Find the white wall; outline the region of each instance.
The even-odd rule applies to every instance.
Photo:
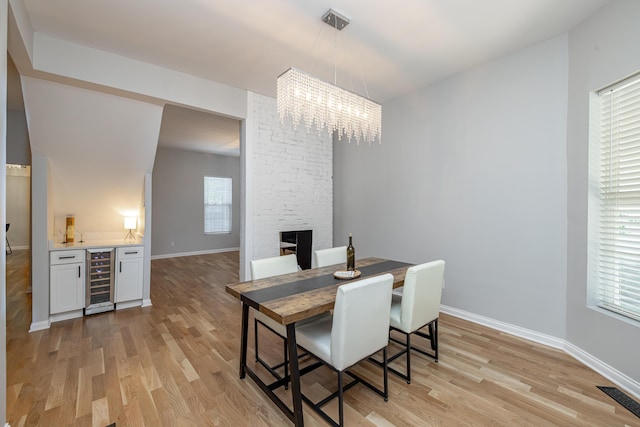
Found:
[[[5,423],[6,419],[6,309],[6,261],[0,264],[0,423]],[[4,170],[6,163],[6,154],[7,146],[6,142],[7,122],[6,97],[7,91],[7,55],[3,54],[0,60],[0,170]],[[0,52],[5,52],[7,48],[7,39],[8,23],[7,19],[8,9],[8,4],[7,0],[0,0]],[[0,205],[5,205],[6,199],[6,179],[5,175],[0,173]],[[5,210],[0,208],[0,225],[6,217]],[[3,230],[0,234],[0,239],[4,240],[5,234]]]
[[[49,168],[47,158],[39,154],[34,154],[32,158],[31,179],[32,183],[31,202],[32,223],[31,236],[31,272],[30,277],[32,289],[32,320],[30,331],[42,329],[49,327],[49,256],[47,236],[53,232],[53,222]]]
[[[251,162],[252,198],[253,260],[279,255],[279,231],[313,229],[313,238],[312,250],[332,247],[332,151],[333,147],[331,137],[325,133],[318,135],[313,131],[308,135],[303,125],[296,130],[288,121],[281,125],[277,112],[275,99],[253,93],[252,112],[253,125],[252,132]]]
[[[640,70],[640,2],[633,0],[616,0],[569,33],[570,58],[567,150],[568,154],[568,211],[567,337],[568,341],[636,381],[640,383],[640,365],[637,360],[640,353],[640,323],[623,320],[617,316],[587,307],[587,221],[589,101],[589,93]],[[640,389],[635,391],[640,395]]]
[[[335,201],[335,236],[344,236],[353,231],[357,257],[377,256],[416,263],[442,258],[446,261],[445,284],[442,303],[448,306],[561,338],[565,336],[566,226],[566,158],[567,36],[561,36],[476,68],[416,93],[396,99],[383,105],[382,144],[367,146],[339,143],[334,147]]]
[[[65,230],[65,217],[70,214],[75,216],[75,227],[77,231],[92,232],[120,232],[124,239],[123,216],[138,213],[145,175],[152,172],[162,113],[161,106],[61,84],[23,76],[23,90],[32,152],[48,157],[52,180],[52,193],[54,205],[55,231]]]
[[[30,165],[30,148],[29,137],[27,129],[26,119],[24,111],[7,110],[7,164]]]

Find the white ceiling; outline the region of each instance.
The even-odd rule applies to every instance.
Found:
[[[337,65],[337,84],[362,94],[367,94],[376,101],[383,102],[416,90],[482,63],[566,32],[610,0],[407,0],[393,1],[350,0],[33,0],[23,0],[34,30],[52,36],[213,80],[224,84],[275,97],[276,77],[292,65],[332,82]],[[343,31],[337,32],[319,19],[330,7],[350,18],[351,22]]]
[[[208,113],[171,105],[165,105],[163,112],[159,138],[160,146],[203,152],[213,152],[217,154],[239,156],[239,149],[240,121]]]

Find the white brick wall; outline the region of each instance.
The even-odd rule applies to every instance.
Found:
[[[289,120],[281,125],[277,112],[275,99],[255,94],[253,108],[256,129],[253,151],[253,260],[279,255],[279,231],[313,230],[313,250],[332,247],[333,195],[332,137],[325,132],[318,135],[313,131],[308,135],[303,124],[295,130]]]

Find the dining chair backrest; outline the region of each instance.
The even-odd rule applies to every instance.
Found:
[[[251,271],[252,279],[255,280],[279,275],[293,273],[298,271],[297,258],[295,254],[288,254],[290,255],[279,256],[257,260],[251,260]]]
[[[388,345],[389,320],[393,282],[393,276],[388,273],[340,286],[337,291],[331,331],[331,357],[333,367],[338,370],[345,369]]]
[[[408,268],[405,277],[401,305],[401,329],[405,331],[413,331],[438,318],[439,314],[445,265],[444,260],[438,260]]]
[[[346,264],[347,260],[346,253],[347,246],[340,246],[342,247],[337,247],[319,250],[314,251],[314,261],[316,267],[322,267],[330,265],[341,264]]]

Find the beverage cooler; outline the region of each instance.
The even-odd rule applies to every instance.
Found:
[[[115,252],[114,248],[86,249],[86,281],[85,304],[85,315],[87,315],[114,310],[114,270]]]

